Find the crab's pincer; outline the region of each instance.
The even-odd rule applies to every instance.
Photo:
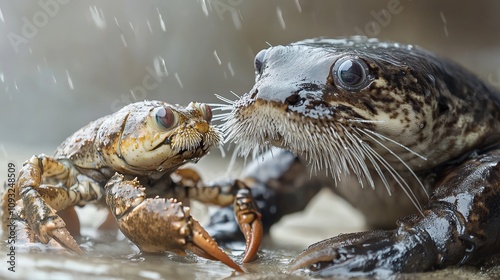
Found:
[[[185,256],[185,250],[189,250],[198,255],[205,258],[220,261],[239,272],[244,272],[241,268],[219,248],[217,244],[203,228],[190,214],[190,207],[185,207],[174,199],[156,198],[146,198],[143,188],[137,180],[125,180],[121,174],[115,174],[106,185],[106,200],[119,225],[120,230],[135,244],[139,247],[142,252],[151,253],[162,253],[168,251]]]

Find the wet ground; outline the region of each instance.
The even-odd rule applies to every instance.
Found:
[[[15,272],[8,271],[7,244],[3,243],[0,247],[0,254],[3,265],[0,269],[0,279],[311,279],[306,273],[288,273],[290,261],[311,243],[342,233],[363,230],[363,219],[358,213],[342,200],[327,190],[323,190],[314,199],[305,211],[287,216],[271,229],[271,235],[265,238],[257,261],[243,266],[248,274],[235,274],[231,269],[220,263],[203,259],[189,253],[185,258],[173,254],[155,255],[141,255],[136,247],[125,238],[121,233],[97,231],[97,226],[105,219],[105,212],[90,205],[77,210],[83,226],[83,237],[78,240],[88,255],[76,256],[56,247],[38,244],[20,245],[16,247]],[[500,279],[499,259],[494,259],[486,263],[482,268],[468,267],[446,269],[438,272],[394,276],[395,279]],[[206,158],[202,159],[195,167],[208,179],[226,175],[227,159],[221,159],[216,150]],[[31,154],[32,148],[13,145],[9,145],[11,159],[17,163],[18,169],[20,162]],[[244,246],[243,242],[224,246],[225,251],[236,261],[240,261]],[[200,204],[193,204],[193,215],[203,222],[207,208]],[[7,164],[0,161],[3,167]],[[231,173],[238,173],[237,169]]]

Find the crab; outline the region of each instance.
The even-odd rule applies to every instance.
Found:
[[[3,228],[14,221],[22,232],[17,236],[25,236],[27,242],[47,243],[52,239],[73,253],[85,254],[66,227],[78,222],[65,220],[58,215],[69,217],[74,206],[83,206],[89,203],[105,203],[114,217],[121,232],[144,253],[162,253],[168,251],[183,255],[187,249],[204,258],[218,260],[239,272],[243,272],[240,266],[224,253],[214,240],[190,214],[190,208],[184,205],[191,199],[206,203],[222,206],[234,205],[234,214],[247,240],[242,262],[249,262],[256,257],[262,234],[261,215],[250,192],[242,182],[233,181],[231,185],[205,185],[196,171],[187,168],[179,169],[184,164],[197,161],[208,152],[211,147],[220,145],[222,141],[220,134],[210,123],[212,118],[211,108],[207,104],[191,102],[186,108],[159,101],[145,101],[128,105],[113,114],[101,118],[80,129],[61,144],[53,157],[42,154],[32,157],[24,163],[14,187],[14,194],[6,191],[3,201]],[[16,199],[15,209],[6,209],[8,199]]]

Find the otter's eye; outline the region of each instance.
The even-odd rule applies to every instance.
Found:
[[[261,73],[265,58],[267,50],[265,49],[263,50],[261,50],[255,57],[254,62],[254,66],[257,73]]]
[[[346,57],[340,59],[336,61],[334,66],[332,70],[332,75],[336,84],[341,87],[351,91],[359,90],[363,88],[368,85],[368,67],[365,62],[358,58],[350,57]]]
[[[176,113],[171,109],[167,107],[161,107],[157,109],[155,116],[156,122],[162,127],[168,130],[169,130],[177,126],[178,122],[178,117]]]
[[[212,112],[211,108],[207,105],[205,104],[201,104],[200,108],[202,112],[204,119],[208,122],[206,123],[210,123],[212,119]]]

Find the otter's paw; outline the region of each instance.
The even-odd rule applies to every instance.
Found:
[[[394,231],[371,231],[341,235],[313,244],[296,258],[292,265],[291,270],[304,269],[316,276],[328,276],[339,275],[353,277],[377,276],[383,277],[400,272],[412,272],[425,271],[431,269],[436,260],[435,246],[425,232],[416,232],[392,230]]]

